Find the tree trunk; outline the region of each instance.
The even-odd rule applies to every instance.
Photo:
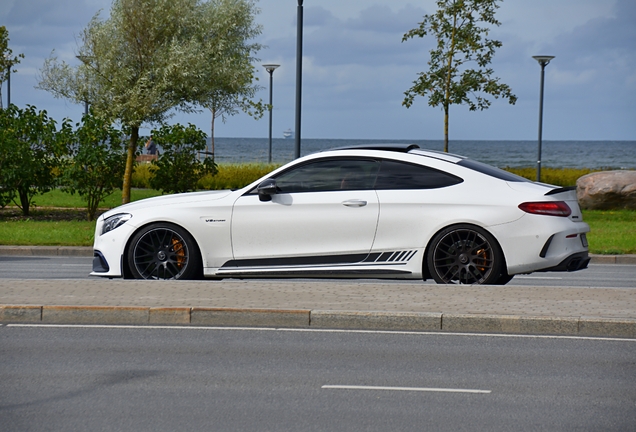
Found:
[[[448,153],[449,141],[449,105],[445,105],[444,110],[444,152]]]
[[[127,151],[127,157],[125,171],[123,180],[122,191],[122,204],[130,203],[130,196],[132,175],[134,167],[135,158],[136,152],[139,136],[139,126],[133,126],[131,129],[131,134]]]
[[[20,202],[23,215],[24,216],[29,216],[30,214],[30,204],[28,192],[25,190],[19,189],[18,194]]]
[[[452,73],[452,68],[455,50],[456,41],[455,37],[457,28],[457,11],[455,11],[453,18],[453,26],[448,56],[446,82],[445,85],[444,110],[444,152],[448,153],[448,141],[449,119],[449,109],[451,102],[451,98],[450,94]]]
[[[215,129],[215,117],[216,113],[215,110],[211,110],[212,115],[211,122],[211,137],[210,135],[211,141],[211,156],[213,161],[214,161],[215,153],[215,143],[214,139]]]

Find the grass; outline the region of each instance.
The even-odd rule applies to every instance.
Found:
[[[79,196],[66,193],[56,189],[42,195],[36,196],[30,218],[22,218],[18,209],[14,208],[0,210],[0,245],[50,245],[89,246],[93,244],[94,222],[85,221],[84,201]],[[591,254],[636,254],[636,210],[616,210],[610,211],[588,210],[583,211],[584,219],[591,227],[591,232],[588,236]],[[220,164],[218,175],[204,178],[200,183],[201,189],[239,189],[277,168],[278,164]],[[576,184],[576,178],[594,171],[585,169],[565,169],[543,168],[542,173],[542,181],[559,186],[571,186]],[[145,186],[151,174],[148,165],[138,165],[133,182],[134,187]],[[136,188],[131,191],[131,201],[160,195],[160,191],[144,188]],[[121,191],[117,190],[99,205],[104,209],[116,207],[121,203]],[[534,179],[536,172],[534,168],[506,168],[507,170],[530,179]]]
[[[591,231],[588,235],[588,240],[591,253],[602,254],[636,254],[636,211],[632,210],[583,210],[583,219],[591,226]]]
[[[20,220],[18,221],[0,221],[0,244],[6,245],[53,246],[92,246],[94,238],[95,223],[87,221],[46,221]]]
[[[59,189],[55,189],[44,194],[36,196],[33,200],[34,208],[43,207],[76,208],[84,208],[86,205],[82,197],[76,194],[72,195]],[[100,208],[113,208],[121,204],[121,190],[117,189],[100,203]],[[131,189],[131,201],[135,201],[154,196],[161,195],[160,191],[149,189]]]
[[[42,221],[30,219],[22,220],[12,220],[0,215],[0,244],[7,245],[49,245],[72,246],[89,246],[93,244],[94,222],[79,220],[58,220]],[[628,210],[602,211],[594,210],[583,211],[585,221],[591,226],[591,231],[588,235],[590,252],[596,254],[636,254],[636,211]],[[34,217],[39,217],[40,210],[34,211]],[[80,218],[83,213],[76,210]]]

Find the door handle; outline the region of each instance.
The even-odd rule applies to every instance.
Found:
[[[362,207],[367,205],[367,201],[361,200],[350,200],[342,202],[342,205],[349,207]]]

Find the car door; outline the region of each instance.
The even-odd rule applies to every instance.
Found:
[[[383,160],[377,178],[375,186],[379,199],[381,210],[376,237],[373,247],[373,252],[389,251],[396,250],[401,251],[424,246],[431,229],[445,219],[447,210],[457,205],[450,189],[454,186],[464,182],[461,178],[433,168],[415,164],[392,160]]]
[[[231,228],[233,253],[236,265],[288,265],[341,264],[362,261],[369,252],[373,243],[378,219],[379,209],[377,195],[373,189],[379,163],[373,160],[345,158],[335,158],[306,163],[292,168],[276,176],[277,193],[273,194],[270,201],[261,201],[255,191],[242,196],[234,203]]]

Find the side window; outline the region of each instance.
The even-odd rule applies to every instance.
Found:
[[[381,166],[376,183],[375,188],[380,190],[399,189],[430,189],[446,187],[464,182],[462,179],[451,174],[428,167],[395,161],[383,160]]]
[[[365,189],[372,189],[375,181],[377,172],[380,164],[376,161],[370,160],[340,159],[327,160],[309,163],[292,169],[281,174],[276,179],[276,184],[281,193],[302,192],[311,192]]]

